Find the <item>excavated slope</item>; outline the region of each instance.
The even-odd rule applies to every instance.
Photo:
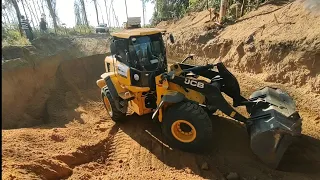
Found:
[[[235,23],[224,28],[217,27],[214,23],[208,22],[209,18],[209,12],[205,11],[198,13],[192,13],[177,22],[162,22],[157,26],[161,28],[167,28],[168,32],[172,32],[176,39],[176,43],[170,45],[169,51],[169,55],[181,57],[188,53],[194,53],[202,59],[203,63],[221,60],[228,66],[242,73],[251,73],[259,75],[263,81],[270,82],[286,83],[298,87],[303,87],[310,92],[320,93],[320,12],[320,2],[313,0],[298,0],[293,2],[283,1],[272,1],[262,6],[257,10],[249,13],[240,19]]]
[[[2,102],[2,127],[5,129],[13,128],[30,127],[53,121],[63,121],[62,116],[58,116],[60,119],[55,119],[58,114],[63,114],[63,109],[71,103],[75,103],[67,101],[69,93],[78,95],[75,98],[80,99],[84,97],[81,91],[96,88],[95,82],[104,71],[104,60],[105,54],[103,54],[68,60],[61,56],[56,56],[48,57],[39,64],[26,66],[9,70],[4,70],[2,74],[2,93],[3,97]]]
[[[81,97],[79,93],[83,90],[91,89],[95,87],[95,82],[104,71],[104,58],[108,49],[108,39],[105,37],[84,37],[70,38],[48,37],[42,37],[32,42],[33,46],[21,47],[3,47],[2,75],[2,113],[2,125],[3,129],[14,128],[29,127],[46,123],[52,120],[52,116],[53,111],[58,111],[63,108],[69,102],[65,102],[65,93],[72,92],[77,93]],[[60,101],[58,107],[52,107],[53,101]]]

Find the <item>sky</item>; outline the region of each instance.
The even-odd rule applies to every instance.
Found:
[[[75,25],[74,4],[74,0],[56,0],[57,4],[56,3],[57,9],[57,13],[60,19],[61,23],[65,23],[67,27],[72,27]],[[143,25],[142,5],[141,0],[127,0],[128,16],[131,17],[135,17],[140,16],[142,25]],[[125,0],[113,0],[113,5],[115,13],[118,17],[118,19],[120,26],[126,21],[126,17]],[[87,17],[90,25],[94,26],[98,25],[96,18],[96,14],[94,4],[92,0],[85,0],[86,5]],[[105,7],[104,0],[97,0],[98,5],[100,5],[101,9],[98,6],[99,15],[100,13],[99,19],[100,23],[103,23],[103,18],[106,24],[106,11]],[[148,25],[154,10],[154,5],[150,3],[146,3],[146,8],[145,21]],[[106,0],[107,6],[111,4],[111,0]],[[110,22],[114,25],[116,24],[113,21]],[[47,18],[49,17],[47,14]]]
[[[38,27],[41,14],[43,9],[45,10],[46,17],[49,27],[53,27],[52,21],[49,15],[49,11],[45,2],[40,0],[34,0],[38,2],[43,2],[43,6],[44,8],[41,7],[41,3],[37,4],[31,4],[31,12],[26,6],[26,13],[20,2],[18,5],[22,15],[26,16],[29,20],[31,25],[34,27]],[[75,25],[74,4],[74,0],[56,0],[56,4],[57,14],[61,24],[65,23],[67,27],[74,27]],[[115,13],[118,18],[119,23],[120,27],[126,20],[126,15],[125,0],[110,0],[106,0],[107,5],[109,10],[111,2],[113,1],[113,5]],[[141,23],[143,26],[143,19],[142,4],[141,0],[127,0],[127,9],[129,17],[141,17]],[[94,5],[93,0],[84,0],[86,7],[88,21],[91,26],[96,26],[98,25],[96,17],[96,13]],[[104,0],[97,0],[99,16],[99,22],[107,24],[106,10]],[[146,3],[145,23],[149,25],[154,11],[154,4],[150,3]],[[15,16],[15,10],[5,12],[8,13],[9,19],[12,22],[16,21]],[[115,22],[111,19],[111,26],[116,26]],[[38,19],[31,19],[35,16]],[[37,12],[36,10],[32,8],[37,8]]]

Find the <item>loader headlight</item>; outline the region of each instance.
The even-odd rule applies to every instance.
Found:
[[[134,80],[139,81],[140,78],[138,74],[134,74]]]

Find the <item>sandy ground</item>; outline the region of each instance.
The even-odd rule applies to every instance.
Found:
[[[315,95],[313,100],[307,95],[301,93],[302,89],[296,89],[277,84],[270,85],[282,87],[295,97],[299,111],[303,118],[303,136],[289,148],[282,161],[278,170],[271,170],[258,160],[250,151],[248,137],[244,128],[240,124],[222,116],[213,116],[214,141],[207,144],[212,147],[212,151],[206,154],[192,154],[173,149],[163,144],[162,137],[159,124],[153,122],[149,116],[138,117],[134,116],[128,121],[121,124],[115,124],[108,116],[99,98],[99,89],[94,87],[80,92],[83,98],[77,102],[70,103],[78,99],[74,93],[63,92],[67,106],[63,109],[59,109],[60,105],[56,105],[58,110],[50,116],[56,118],[54,122],[36,127],[6,130],[2,130],[2,146],[3,175],[4,179],[27,178],[56,179],[60,178],[77,179],[168,179],[223,179],[229,172],[237,172],[242,179],[318,179],[320,175],[320,142],[319,107],[320,103],[319,95]],[[256,78],[250,75],[236,74],[240,82],[243,94],[247,96],[255,89],[269,84],[262,83]],[[208,170],[202,167],[208,165]]]

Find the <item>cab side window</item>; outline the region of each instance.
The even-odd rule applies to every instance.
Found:
[[[114,39],[116,40],[120,40],[123,48],[117,48],[118,55],[117,60],[118,60],[123,63],[127,65],[129,65],[126,55],[126,54],[128,51],[128,40],[124,39]]]

